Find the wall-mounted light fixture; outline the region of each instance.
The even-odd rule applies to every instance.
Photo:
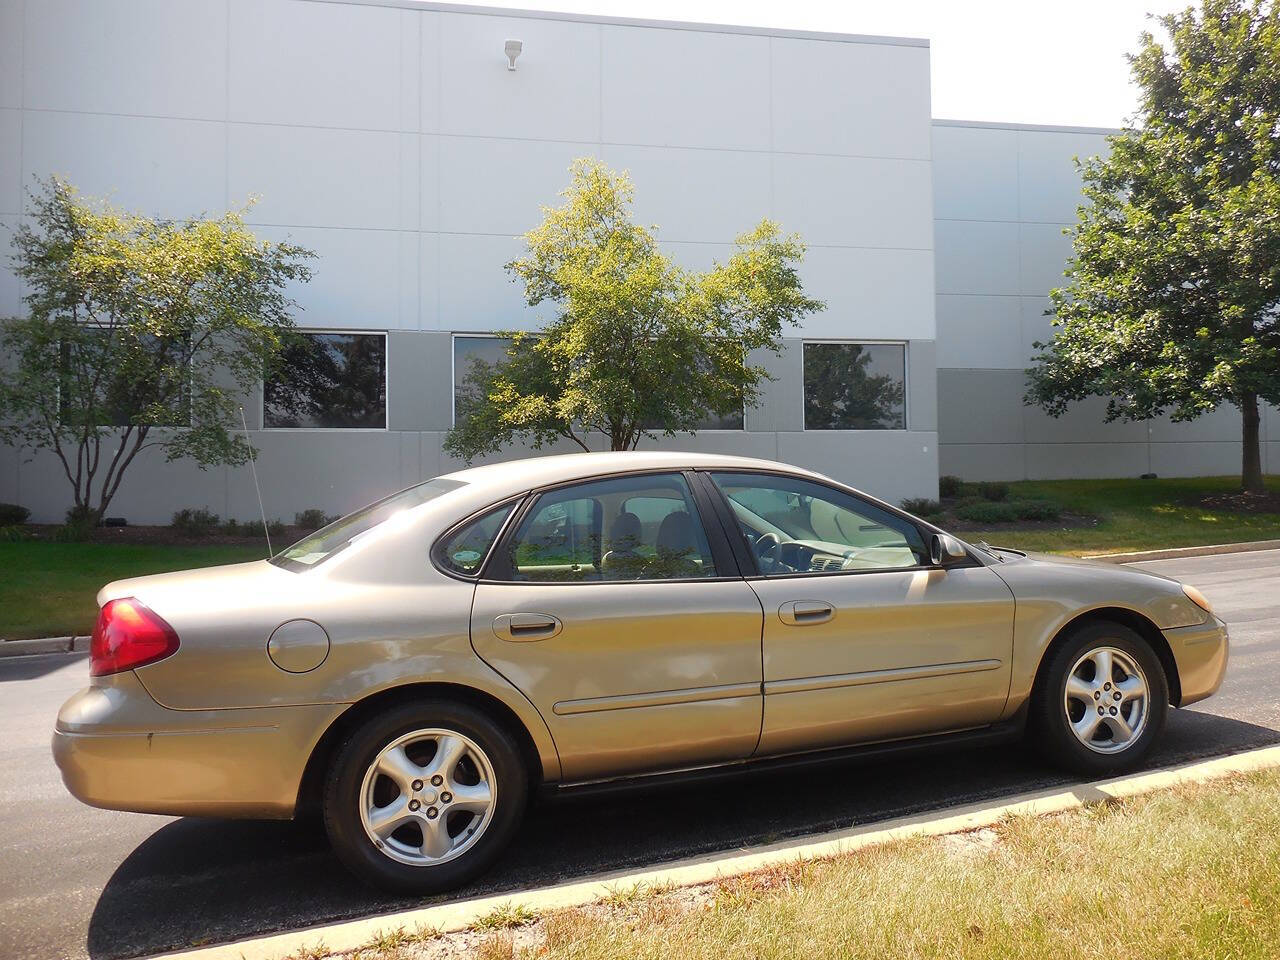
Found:
[[[522,51],[522,41],[518,39],[509,39],[505,41],[504,51],[508,61],[508,70],[513,72],[516,68],[516,60]]]

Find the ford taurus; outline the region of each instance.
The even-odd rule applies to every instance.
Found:
[[[1136,569],[965,543],[922,520],[818,474],[777,463],[711,455],[629,453],[551,457],[468,469],[421,483],[344,517],[268,560],[117,581],[103,588],[91,649],[90,685],[67,701],[57,719],[52,751],[72,794],[95,806],[165,814],[287,818],[318,808],[340,860],[365,880],[392,890],[426,891],[461,885],[493,863],[516,830],[533,790],[786,761],[800,755],[1027,735],[1052,760],[1084,776],[1108,775],[1139,764],[1160,735],[1169,706],[1184,706],[1216,692],[1227,666],[1228,631],[1195,588]]]

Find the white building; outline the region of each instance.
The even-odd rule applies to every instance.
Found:
[[[976,478],[1229,472],[1239,466],[1238,419],[1226,412],[1196,424],[1103,426],[1095,406],[1056,422],[1020,404],[1030,342],[1049,330],[1041,311],[1061,272],[1079,187],[1071,157],[1105,150],[1104,132],[932,121],[927,41],[506,11],[399,0],[0,0],[0,229],[6,238],[22,217],[23,192],[38,175],[64,174],[84,192],[165,217],[222,211],[259,196],[248,218],[260,236],[294,240],[318,252],[313,282],[296,290],[300,326],[356,349],[365,374],[385,368],[385,395],[371,395],[358,422],[317,402],[314,418],[292,426],[257,397],[247,407],[268,514],[286,517],[307,506],[340,511],[456,466],[440,448],[453,417],[455,359],[485,345],[473,336],[540,323],[502,267],[566,182],[571,159],[593,155],[634,178],[637,213],[683,264],[700,268],[728,255],[733,238],[767,215],[808,241],[804,286],[828,306],[791,334],[762,403],[737,423],[660,444],[757,455],[811,466],[889,499],[935,495],[939,471]],[[206,506],[224,516],[255,516],[257,505],[248,469],[200,469],[157,457],[134,465],[110,511],[136,522],[161,521],[183,506]],[[806,388],[804,355],[855,348],[872,355],[872,367],[901,381],[902,407],[874,423],[829,424]],[[23,503],[41,520],[59,519],[69,502],[67,486],[51,456],[0,449],[0,500]],[[13,275],[0,271],[0,316],[20,312],[22,291]],[[1280,419],[1270,410],[1264,423],[1268,467],[1280,466]],[[523,44],[513,71],[503,49],[511,38]]]

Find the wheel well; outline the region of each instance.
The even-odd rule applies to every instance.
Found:
[[[295,817],[310,816],[319,811],[325,776],[332,756],[345,737],[373,714],[407,701],[431,699],[447,699],[472,705],[484,711],[503,726],[514,738],[529,774],[531,791],[537,787],[542,775],[542,761],[533,740],[524,724],[509,707],[493,696],[473,688],[458,684],[429,682],[402,685],[378,692],[354,703],[331,723],[313,749],[303,773],[296,802]]]
[[[1047,665],[1053,653],[1067,641],[1074,632],[1091,623],[1104,622],[1117,623],[1131,629],[1142,637],[1157,655],[1165,672],[1169,690],[1169,702],[1176,707],[1181,701],[1182,697],[1177,666],[1167,640],[1155,623],[1141,614],[1129,609],[1117,607],[1109,607],[1091,610],[1076,617],[1061,627],[1042,655],[1035,682],[1035,690],[1039,690],[1045,675]]]

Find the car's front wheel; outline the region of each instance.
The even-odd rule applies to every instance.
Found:
[[[1031,730],[1039,748],[1052,762],[1089,777],[1121,773],[1142,761],[1163,730],[1168,708],[1168,682],[1159,658],[1142,636],[1122,624],[1096,621],[1075,631],[1050,657],[1032,703]]]
[[[453,888],[469,882],[493,863],[517,828],[527,801],[527,777],[517,748],[509,734],[482,711],[461,702],[427,702],[402,705],[374,717],[352,732],[337,750],[324,794],[324,819],[330,841],[338,857],[357,875],[376,886],[399,892],[428,892]]]

